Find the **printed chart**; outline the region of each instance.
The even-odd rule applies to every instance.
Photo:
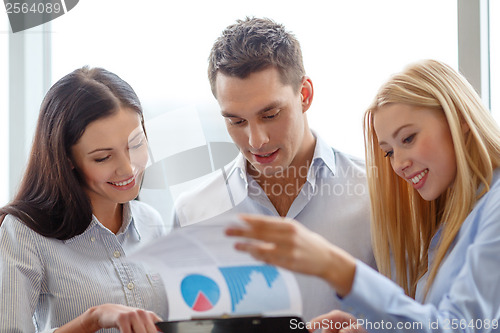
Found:
[[[260,265],[258,266],[244,266],[222,267],[219,268],[226,281],[229,291],[231,299],[231,312],[236,314],[255,313],[258,308],[259,312],[263,313],[290,308],[290,303],[288,290],[283,278],[275,267],[266,265]]]
[[[181,293],[184,300],[191,309],[198,312],[202,312],[210,310],[216,305],[220,298],[220,291],[219,287],[215,281],[203,275],[195,274],[191,274],[184,278],[181,283]]]
[[[221,220],[216,223],[195,225],[178,229],[150,243],[129,256],[129,259],[135,262],[146,263],[153,271],[161,276],[168,300],[169,321],[212,317],[257,315],[266,316],[300,316],[302,312],[302,302],[300,292],[293,273],[273,266],[267,265],[257,261],[249,255],[234,250],[235,240],[226,236],[224,230],[236,222]],[[175,253],[175,255],[164,255],[167,253]]]

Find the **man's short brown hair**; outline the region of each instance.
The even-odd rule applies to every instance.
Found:
[[[278,69],[282,83],[291,85],[294,90],[298,92],[302,83],[302,79],[305,73],[300,45],[298,41],[292,33],[286,30],[284,26],[266,18],[248,18],[244,20],[239,20],[234,24],[227,27],[213,45],[209,58],[208,76],[213,94],[216,98],[216,78],[218,72],[227,75],[244,79],[252,73],[273,67]]]

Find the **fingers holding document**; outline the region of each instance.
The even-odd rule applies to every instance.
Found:
[[[354,277],[355,267],[355,262],[354,258],[339,248],[330,243],[320,235],[311,231],[293,219],[260,215],[239,215],[246,225],[239,227],[233,226],[225,230],[227,235],[247,238],[236,243],[236,250],[248,252],[257,259],[272,265],[279,266],[300,273],[318,276],[324,279],[334,287],[340,295],[345,295],[350,291]]]
[[[124,306],[117,304],[105,304],[95,308],[95,313],[98,318],[98,321],[100,328],[118,328],[123,333],[156,333],[158,330],[155,323],[163,320],[159,316],[152,312],[141,309]]]
[[[352,315],[348,313],[338,310],[334,310],[330,312],[317,317],[311,320],[311,327],[322,327],[322,333],[367,333],[363,326],[359,324],[359,321]],[[315,332],[311,328],[310,332]]]

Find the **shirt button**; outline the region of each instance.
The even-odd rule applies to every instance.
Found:
[[[115,251],[113,254],[113,255],[115,258],[119,258],[121,255],[119,251]]]
[[[93,236],[90,238],[91,242],[95,242],[96,238]]]
[[[134,288],[134,284],[131,282],[127,284],[127,288],[130,290],[132,290]]]
[[[241,171],[240,176],[241,177],[239,178],[244,179],[244,175]]]

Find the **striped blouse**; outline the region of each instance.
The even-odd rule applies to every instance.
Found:
[[[167,304],[166,295],[160,277],[140,266],[127,261],[127,255],[140,245],[166,233],[166,229],[159,214],[146,204],[136,201],[124,205],[124,221],[121,229],[116,235],[103,226],[95,217],[85,232],[66,241],[41,236],[12,216],[7,216],[0,228],[0,333],[19,332],[51,332],[83,313],[92,306],[107,303],[112,303],[147,309],[156,313],[163,318],[167,319]],[[118,332],[114,328],[103,332]]]

